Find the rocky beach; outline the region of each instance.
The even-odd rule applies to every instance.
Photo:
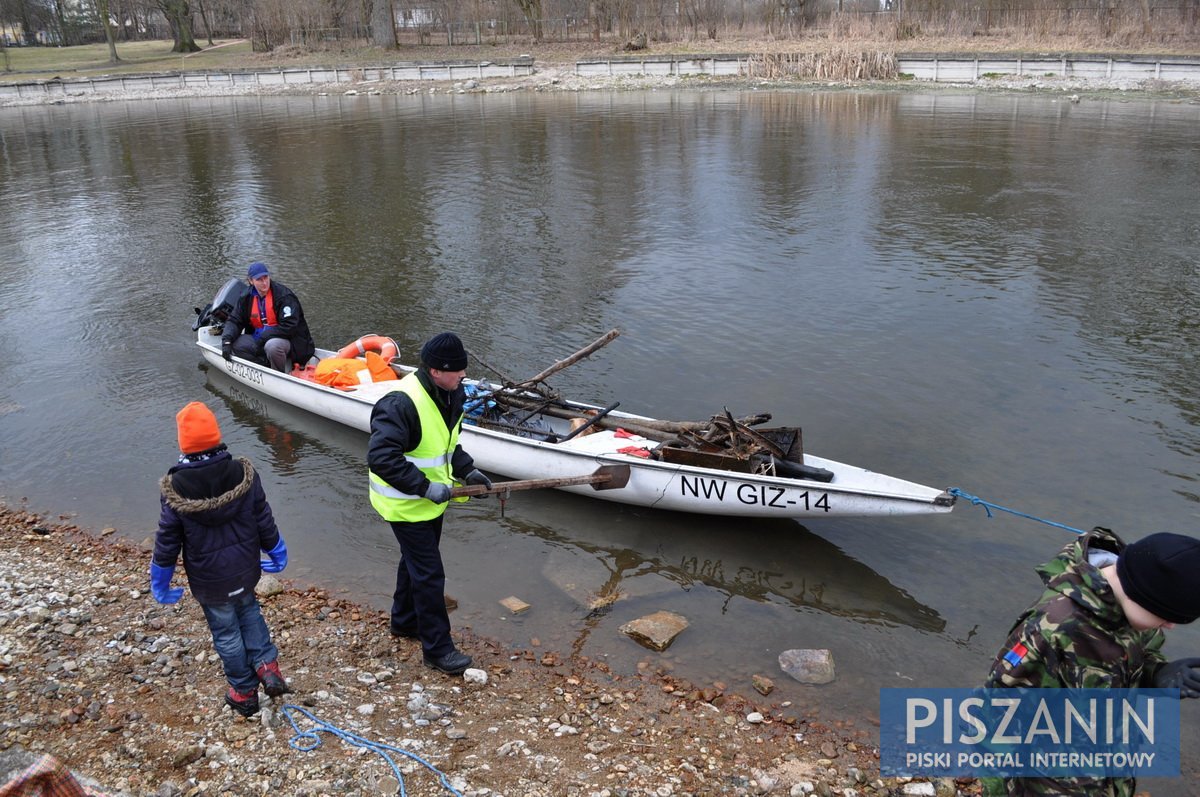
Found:
[[[53,756],[85,784],[103,795],[382,795],[399,793],[393,760],[409,795],[616,797],[620,795],[947,795],[978,793],[974,782],[926,782],[879,778],[876,728],[865,718],[826,719],[797,705],[727,693],[721,684],[692,685],[650,668],[624,678],[599,663],[544,649],[506,650],[489,640],[456,631],[460,647],[474,656],[476,672],[452,678],[423,667],[418,642],[389,636],[384,614],[336,598],[313,586],[265,576],[260,586],[265,615],[281,652],[280,661],[294,693],[274,701],[263,696],[260,714],[245,720],[223,705],[224,679],[199,607],[189,595],[173,606],[159,605],[149,595],[147,571],[152,540],[126,541],[113,529],[89,530],[0,503],[0,684],[5,692],[0,718],[0,784],[45,753]]]

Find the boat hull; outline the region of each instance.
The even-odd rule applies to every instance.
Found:
[[[515,479],[549,479],[590,474],[600,465],[630,465],[630,482],[622,489],[598,490],[589,485],[563,487],[558,489],[597,499],[650,508],[722,516],[806,519],[857,516],[896,516],[951,512],[955,500],[944,491],[806,454],[806,464],[834,472],[832,483],[740,473],[646,459],[618,452],[612,434],[578,438],[571,444],[547,442],[463,423],[460,441],[481,469]],[[206,361],[246,387],[350,427],[369,432],[371,411],[375,402],[390,389],[389,383],[366,385],[351,391],[339,390],[285,374],[239,359],[227,363],[220,355],[220,331],[207,327],[198,330],[197,342]],[[645,420],[644,416],[613,412],[612,417]],[[332,352],[318,352],[318,356],[332,356]]]

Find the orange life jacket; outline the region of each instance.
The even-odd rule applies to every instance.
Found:
[[[265,298],[266,320],[265,325],[260,313],[260,298],[256,295],[251,295],[251,304],[250,323],[256,329],[260,329],[266,326],[276,326],[277,322],[273,300],[273,291],[269,290]]]
[[[387,381],[400,379],[382,356],[372,351],[366,351],[365,360],[356,358],[325,358],[318,363],[313,376],[315,382],[335,387],[351,387],[366,383]]]

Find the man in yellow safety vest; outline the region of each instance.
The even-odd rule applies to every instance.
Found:
[[[368,453],[370,500],[375,510],[390,524],[401,549],[391,612],[390,632],[395,636],[420,639],[425,665],[450,675],[462,674],[473,660],[454,646],[444,597],[445,573],[440,551],[443,516],[449,501],[466,501],[466,497],[451,499],[451,481],[491,486],[491,480],[474,466],[473,459],[458,445],[465,395],[462,385],[467,365],[467,353],[458,335],[443,331],[424,344],[420,353],[421,367],[398,382],[395,390],[379,400],[373,408]]]

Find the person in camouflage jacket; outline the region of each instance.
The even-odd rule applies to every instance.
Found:
[[[1098,527],[1064,547],[1056,558],[1036,568],[1046,587],[1039,600],[1016,620],[986,679],[985,688],[1027,687],[1032,688],[1180,688],[1182,697],[1200,697],[1200,657],[1167,662],[1161,651],[1165,638],[1163,629],[1194,621],[1200,614],[1200,593],[1194,586],[1200,578],[1200,540],[1176,534],[1155,534],[1128,546],[1110,530]],[[1134,778],[988,778],[982,780],[984,796],[1071,795],[1132,797],[1136,783]]]

